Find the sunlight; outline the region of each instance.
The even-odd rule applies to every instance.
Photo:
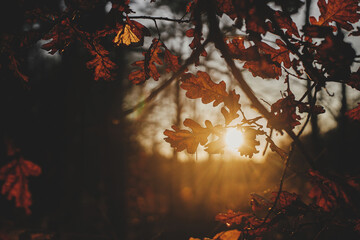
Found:
[[[243,134],[239,129],[233,128],[228,128],[225,135],[225,143],[227,148],[231,150],[237,151],[239,147],[243,144],[244,140],[244,138]]]

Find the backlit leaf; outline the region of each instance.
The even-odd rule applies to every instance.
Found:
[[[187,118],[184,122],[184,126],[188,127],[193,131],[183,130],[179,129],[176,125],[172,126],[173,131],[169,130],[164,130],[164,135],[168,136],[164,139],[177,151],[179,152],[186,149],[188,153],[193,154],[196,150],[199,144],[204,145],[207,143],[209,134],[211,133],[211,130],[201,127],[196,121]]]
[[[206,72],[198,71],[196,75],[188,73],[183,75],[181,79],[181,83],[180,87],[188,92],[186,92],[186,97],[193,99],[201,98],[203,104],[207,104],[213,102],[213,106],[216,106],[223,102],[228,95],[226,91],[226,87],[225,82],[221,81],[221,82],[217,84],[212,81],[210,77]]]
[[[149,35],[149,31],[146,27],[139,23],[135,21],[128,20],[124,25],[121,25],[116,36],[115,37],[113,41],[116,45],[124,45],[128,46],[134,43],[138,43],[145,35]]]
[[[330,26],[330,23],[335,22],[339,23],[341,27],[348,31],[353,29],[351,23],[355,23],[359,21],[360,17],[359,10],[360,12],[360,7],[358,6],[359,2],[356,0],[328,0],[328,3],[324,0],[318,0],[318,6],[321,14],[320,15],[319,20],[316,20],[315,17],[310,17],[310,23],[314,25],[326,26]]]
[[[0,170],[0,179],[5,181],[2,187],[1,192],[3,195],[7,195],[8,200],[15,198],[16,207],[23,207],[28,215],[31,213],[30,207],[32,204],[31,194],[28,187],[28,181],[27,177],[32,176],[37,176],[41,174],[41,168],[37,165],[30,161],[20,157],[19,159],[15,159],[10,162],[4,166]]]

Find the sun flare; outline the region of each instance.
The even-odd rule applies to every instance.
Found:
[[[239,147],[243,144],[244,140],[244,138],[243,133],[239,130],[235,128],[228,128],[225,135],[225,141],[226,147],[232,150],[236,150],[237,151]]]

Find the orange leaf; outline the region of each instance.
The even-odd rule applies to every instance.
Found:
[[[149,31],[146,27],[139,23],[135,21],[128,20],[124,25],[120,26],[120,27],[117,34],[114,39],[113,42],[119,46],[123,44],[128,46],[134,43],[136,43],[140,42],[143,37],[146,36],[150,35]]]
[[[360,18],[360,14],[357,12],[360,11],[360,7],[358,6],[359,2],[356,0],[329,0],[326,4],[325,0],[318,0],[318,6],[321,14],[318,21],[314,17],[310,17],[310,23],[314,25],[326,26],[330,26],[330,23],[335,22],[339,23],[341,27],[348,31],[353,29],[352,23],[356,23]]]
[[[164,61],[166,65],[166,71],[168,72],[172,71],[175,72],[179,70],[180,66],[178,62],[178,57],[174,55],[166,48],[165,47]]]
[[[41,174],[41,168],[37,165],[32,162],[21,157],[12,161],[0,169],[0,179],[5,181],[2,187],[1,193],[4,195],[7,195],[8,200],[15,198],[16,207],[23,207],[28,215],[31,213],[29,207],[32,203],[31,194],[28,187],[28,181],[27,177],[32,176],[37,176]]]
[[[212,81],[210,77],[206,72],[198,71],[196,75],[188,73],[183,75],[181,79],[181,83],[180,87],[188,92],[185,93],[187,97],[192,99],[201,98],[202,103],[206,104],[210,103],[214,101],[213,106],[216,106],[225,101],[223,100],[229,95],[226,91],[226,86],[224,80],[217,84]]]
[[[143,53],[144,56],[145,54],[145,59],[140,61],[137,61],[131,65],[136,66],[137,66],[141,68],[140,70],[136,70],[130,73],[129,76],[129,80],[133,82],[135,84],[140,84],[144,82],[151,77],[155,80],[159,79],[160,75],[156,67],[155,63],[162,65],[163,63],[161,59],[159,58],[158,54],[162,52],[163,51],[159,48],[163,45],[157,40],[159,39],[153,39],[153,42],[149,48],[148,51]]]
[[[96,54],[94,59],[91,60],[86,63],[87,68],[91,69],[94,68],[94,79],[96,80],[100,80],[98,79],[102,78],[105,80],[112,80],[113,78],[111,70],[115,69],[116,66],[114,62],[111,61],[109,57],[100,55],[101,54],[95,53]]]

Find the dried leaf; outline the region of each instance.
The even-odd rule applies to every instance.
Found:
[[[319,20],[316,20],[315,17],[310,17],[310,23],[314,25],[325,26],[330,26],[330,22],[331,23],[335,21],[343,28],[348,31],[353,29],[351,23],[355,23],[359,21],[360,17],[359,10],[360,12],[359,2],[356,0],[328,0],[328,3],[324,0],[318,0],[318,6],[321,14],[320,15]],[[337,28],[334,28],[334,32],[335,30]]]
[[[124,45],[128,46],[134,43],[139,43],[144,36],[150,35],[149,31],[146,27],[139,23],[135,21],[128,20],[124,25],[121,25],[116,36],[115,37],[113,41],[116,45],[121,46],[119,45]]]
[[[159,48],[163,45],[155,38],[153,41],[152,45],[149,47],[148,51],[143,53],[143,54],[145,56],[145,60],[137,61],[131,65],[136,66],[141,68],[140,70],[136,70],[130,73],[129,76],[129,80],[133,82],[135,84],[139,84],[143,83],[148,79],[151,77],[155,80],[159,79],[160,75],[156,67],[155,63],[162,65],[163,61],[160,59],[158,54],[162,52],[161,48]]]
[[[15,159],[0,169],[0,179],[5,181],[2,187],[1,193],[4,195],[7,195],[8,200],[15,198],[16,207],[23,207],[28,215],[32,212],[29,208],[32,204],[31,194],[28,187],[28,181],[27,177],[32,176],[37,176],[41,174],[41,168],[37,165],[30,161],[26,160],[22,157],[18,158],[20,159]]]
[[[174,55],[166,48],[165,47],[164,60],[164,61],[166,65],[166,71],[168,72],[172,71],[175,72],[179,70],[180,69],[179,60],[178,62],[178,57]]]
[[[180,87],[187,91],[186,96],[191,99],[201,98],[203,104],[207,104],[213,102],[213,106],[216,106],[225,101],[225,98],[229,95],[226,91],[226,86],[224,80],[217,84],[212,81],[210,77],[206,72],[198,71],[196,75],[188,73],[183,75],[181,79],[181,83]]]
[[[187,130],[181,130],[176,125],[172,126],[174,131],[168,130],[164,130],[164,135],[168,136],[164,139],[177,151],[179,152],[186,149],[188,153],[193,154],[196,150],[199,144],[204,145],[207,143],[209,134],[211,133],[211,129],[201,127],[198,123],[190,119],[186,119],[184,122],[184,126],[191,128],[192,130],[191,132]]]

